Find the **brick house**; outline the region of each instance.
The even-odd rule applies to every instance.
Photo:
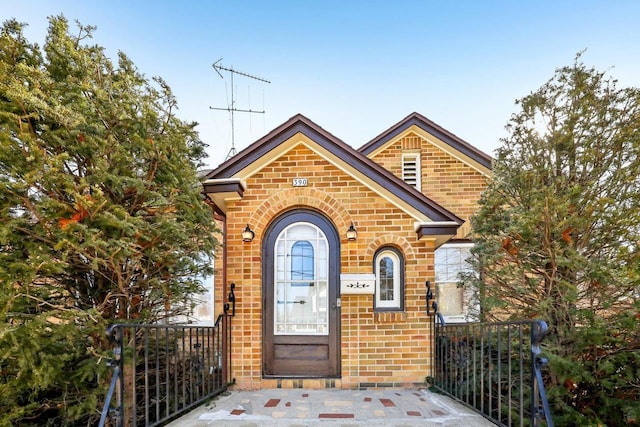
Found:
[[[434,282],[441,311],[449,321],[464,321],[469,300],[456,285],[458,272],[463,268],[469,245],[469,221],[491,170],[491,157],[415,112],[356,150],[302,115],[295,116],[206,175],[203,185],[223,232],[223,250],[216,260],[216,276],[214,281],[215,309],[219,314],[230,283],[235,283],[236,315],[233,321],[232,374],[240,388],[249,389],[285,387],[334,388],[407,387],[422,385],[430,370],[432,317],[426,313],[426,280]]]

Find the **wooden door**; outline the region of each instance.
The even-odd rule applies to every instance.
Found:
[[[339,353],[339,308],[337,303],[339,270],[339,237],[332,223],[323,216],[315,212],[306,210],[288,212],[277,218],[267,230],[262,248],[263,296],[263,376],[268,377],[336,377],[340,374]]]

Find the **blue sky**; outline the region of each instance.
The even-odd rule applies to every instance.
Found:
[[[415,110],[489,154],[497,148],[510,115],[518,110],[514,101],[533,91],[551,77],[556,68],[572,63],[576,53],[587,48],[582,61],[619,79],[620,86],[640,86],[640,1],[541,0],[533,1],[466,0],[378,1],[179,1],[64,1],[30,0],[21,2],[4,0],[0,12],[2,21],[12,17],[29,24],[25,34],[32,41],[43,42],[48,24],[46,16],[63,14],[70,20],[98,26],[93,41],[105,47],[113,59],[119,49],[127,54],[147,77],[161,76],[170,84],[179,102],[179,115],[184,119],[198,122],[201,139],[209,145],[207,163],[213,167],[222,162],[231,148],[231,126],[228,112],[211,110],[209,106],[226,108],[230,101],[231,82],[227,72],[222,80],[210,65],[221,57],[221,64],[272,81],[268,84],[238,76],[233,80],[237,108],[267,111],[263,114],[235,113],[235,145],[240,150],[299,112],[356,149]]]

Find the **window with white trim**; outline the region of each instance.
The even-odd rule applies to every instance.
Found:
[[[421,189],[420,158],[420,153],[403,153],[402,158],[402,179],[408,184],[420,191]]]
[[[473,303],[474,293],[472,289],[460,287],[461,278],[461,274],[472,271],[472,267],[467,261],[470,255],[470,251],[473,246],[471,243],[460,243],[456,244],[446,244],[442,246],[435,251],[435,281],[437,296],[438,310],[444,317],[446,322],[451,323],[467,321],[469,316],[469,308]]]
[[[404,299],[404,261],[402,255],[396,248],[384,247],[377,252],[374,258],[374,267],[376,279],[375,300],[375,308],[379,310],[402,310]]]

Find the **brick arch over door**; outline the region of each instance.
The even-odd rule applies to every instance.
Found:
[[[332,220],[338,230],[346,230],[352,222],[352,218],[350,214],[343,204],[328,193],[312,188],[299,187],[284,190],[277,193],[266,199],[253,213],[250,218],[249,222],[256,225],[256,230],[265,230],[274,218],[278,216],[285,211],[295,208],[311,208],[320,212]]]

